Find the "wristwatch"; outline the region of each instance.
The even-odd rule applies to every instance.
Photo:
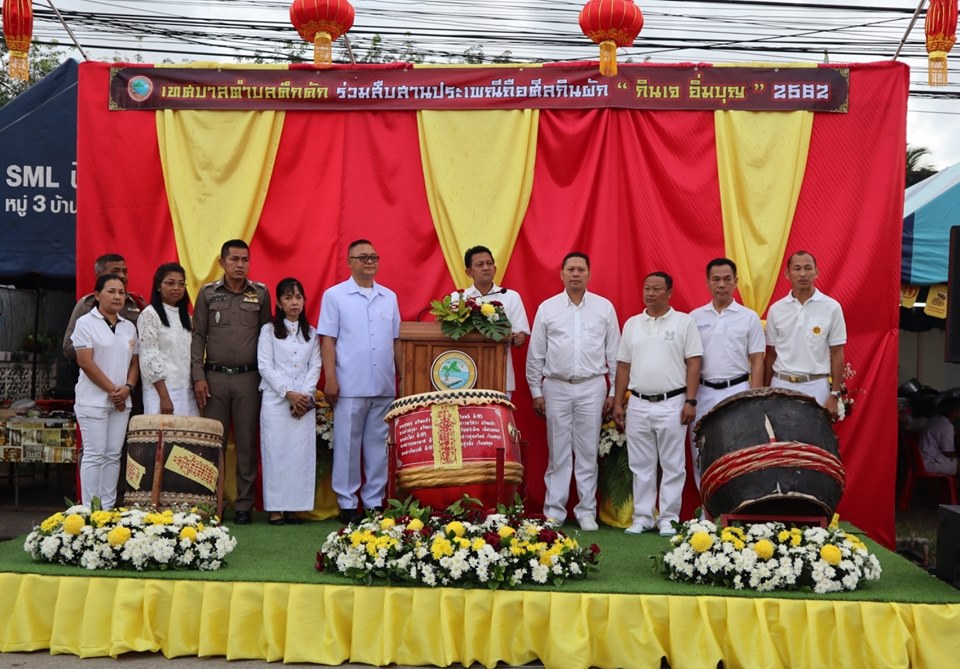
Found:
[[[842,396],[842,391],[840,390],[836,390],[838,391],[831,391],[830,394],[833,397],[838,399]]]
[[[685,404],[690,404],[691,406],[696,407],[697,405],[697,399],[689,399],[689,398],[685,400]]]
[[[127,383],[124,385],[131,391],[133,391],[135,387],[133,384]]]

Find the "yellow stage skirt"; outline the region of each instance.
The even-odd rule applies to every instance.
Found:
[[[626,667],[657,666],[663,656],[675,667],[715,667],[719,661],[733,667],[950,667],[960,656],[960,605],[947,605],[676,596],[378,587],[50,576],[4,573],[0,575],[0,652],[24,652],[48,649],[55,654],[73,654],[80,657],[115,656],[132,651],[160,651],[167,657],[204,656],[337,665],[348,661],[380,666],[392,663],[418,665],[481,664],[491,668],[500,661],[519,666],[539,658],[547,668]]]

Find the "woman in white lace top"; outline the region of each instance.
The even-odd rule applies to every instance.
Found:
[[[271,525],[297,524],[301,522],[295,512],[313,510],[315,495],[316,441],[315,395],[321,367],[319,342],[314,328],[310,326],[305,315],[305,298],[302,284],[294,278],[285,278],[276,287],[276,312],[273,320],[262,327],[258,343],[258,367],[261,377],[260,388],[262,392],[260,424],[261,460],[263,480],[263,501]]]
[[[144,410],[146,414],[170,414],[194,416],[199,415],[190,376],[191,323],[189,313],[189,299],[186,289],[184,268],[175,262],[160,265],[154,276],[150,305],[145,308],[138,319],[141,376],[143,381],[143,394]]]

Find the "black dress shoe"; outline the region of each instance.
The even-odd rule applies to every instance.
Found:
[[[268,519],[269,524],[273,526],[281,526],[286,524],[285,518],[282,514],[280,517],[272,518]]]
[[[294,525],[300,525],[304,522],[299,516],[294,513],[283,512],[282,520],[287,524]]]
[[[246,525],[251,524],[252,520],[251,512],[247,511],[235,511],[234,523],[238,525]]]
[[[342,524],[347,525],[357,521],[363,518],[363,515],[355,508],[350,509],[340,509],[338,515],[338,519]]]

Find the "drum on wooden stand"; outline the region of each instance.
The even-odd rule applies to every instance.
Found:
[[[125,506],[137,505],[164,508],[184,505],[205,507],[222,516],[224,455],[223,444],[223,426],[219,421],[202,417],[167,415],[140,415],[130,418],[127,431],[126,490],[124,497]]]
[[[695,427],[701,474],[701,495],[705,508],[715,517],[727,514],[762,516],[768,518],[831,517],[843,493],[845,476],[830,414],[810,396],[786,389],[772,388],[757,388],[738,393],[718,403]]]
[[[493,390],[472,389],[433,392],[403,397],[393,402],[385,418],[390,425],[388,444],[390,455],[390,488],[396,488],[398,497],[410,495],[436,510],[441,510],[468,495],[480,500],[486,508],[494,508],[497,503],[511,503],[523,479],[519,433],[513,421],[513,405],[505,394]]]

